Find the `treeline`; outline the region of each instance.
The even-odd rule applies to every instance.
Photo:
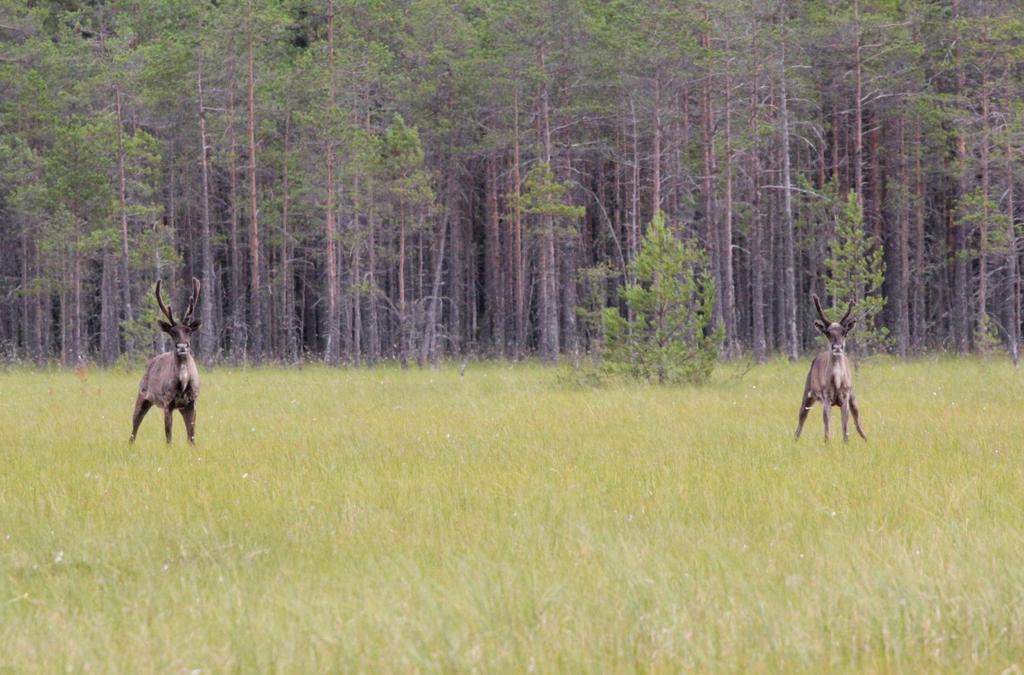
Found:
[[[715,324],[724,328],[726,355],[796,354],[814,343],[812,291],[840,305],[853,296],[871,305],[877,346],[904,355],[936,348],[961,352],[1006,347],[1016,362],[1020,330],[1019,160],[1024,149],[1024,8],[1019,0],[691,0],[130,0],[0,0],[0,353],[15,359],[112,362],[127,353],[152,350],[156,333],[152,285],[162,277],[179,305],[193,276],[202,280],[198,353],[205,360],[425,361],[466,352],[514,358],[584,353],[601,341],[600,310],[618,304],[647,225],[661,211],[675,234],[701,246],[715,287]]]

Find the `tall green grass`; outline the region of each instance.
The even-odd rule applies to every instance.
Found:
[[[189,447],[178,415],[173,445],[164,445],[160,410],[149,413],[134,447],[126,444],[138,373],[14,372],[0,375],[0,671],[162,672],[463,671],[611,672],[748,671],[1000,671],[1024,660],[1024,378],[1001,362],[942,360],[903,364],[879,359],[854,375],[869,441],[822,443],[820,408],[814,408],[799,444],[792,439],[807,364],[774,363],[745,373],[727,368],[703,389],[626,386],[586,389],[565,385],[554,371],[531,366],[476,365],[430,370],[217,370],[205,372],[195,446]]]

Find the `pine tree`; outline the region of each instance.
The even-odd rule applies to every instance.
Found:
[[[851,189],[843,209],[836,209],[836,224],[835,235],[830,244],[825,266],[829,274],[825,281],[826,292],[832,299],[837,311],[845,311],[846,302],[857,300],[858,327],[853,338],[861,345],[870,350],[884,349],[889,344],[889,329],[878,324],[878,318],[886,303],[886,299],[881,292],[885,271],[884,253],[881,244],[867,232],[864,226],[862,209],[856,193]]]
[[[603,315],[606,345],[603,364],[607,371],[661,384],[684,382],[702,383],[709,379],[724,340],[724,328],[712,328],[716,288],[704,253],[694,241],[681,241],[665,222],[663,215],[659,210],[648,229],[637,257],[631,264],[633,282],[620,290],[632,318],[624,318],[615,307],[606,309]]]

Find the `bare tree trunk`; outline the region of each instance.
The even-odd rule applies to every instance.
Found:
[[[418,364],[422,367],[431,357],[434,352],[434,345],[437,321],[437,309],[439,304],[443,275],[443,266],[446,237],[452,199],[455,189],[454,171],[449,171],[446,189],[445,210],[439,223],[433,247],[433,272],[430,295],[428,299],[424,327],[424,335],[420,347],[418,359]]]
[[[127,192],[125,168],[125,151],[123,137],[123,118],[121,92],[120,86],[115,86],[115,97],[117,120],[119,196],[121,235],[121,291],[123,310],[123,318],[126,324],[130,324],[134,319],[131,296],[127,200]],[[130,331],[125,331],[124,336],[124,344],[126,352],[131,352],[135,349]]]
[[[34,323],[32,313],[33,306],[32,301],[36,293],[34,289],[30,290],[33,281],[31,273],[31,259],[33,244],[30,232],[30,227],[23,223],[21,231],[21,258],[20,272],[21,310],[22,342],[24,356],[29,359],[36,357],[34,340],[31,334]]]
[[[855,43],[855,111],[854,132],[855,150],[854,154],[855,190],[862,215],[864,210],[863,149],[863,92],[862,69],[862,41],[860,17],[860,0],[853,0]]]
[[[526,327],[527,323],[525,297],[525,257],[523,253],[523,245],[521,207],[521,188],[518,87],[514,91],[513,138],[513,165],[510,179],[513,197],[514,275],[515,333],[515,360],[521,360],[526,349]]]
[[[379,317],[379,292],[376,275],[377,262],[376,255],[376,227],[373,191],[371,189],[368,193],[367,236],[367,285],[370,291],[368,306],[368,359],[372,366],[381,358],[381,347]]]
[[[632,125],[632,162],[631,171],[630,230],[628,235],[629,261],[635,260],[639,252],[640,243],[640,201],[639,197],[640,183],[640,168],[639,135],[637,118],[634,99],[630,97],[630,106]]]
[[[61,288],[59,293],[60,333],[60,352],[62,365],[67,366],[73,365],[73,349],[70,343],[69,332],[69,324],[71,312],[70,304],[69,291],[67,288]]]
[[[780,109],[782,133],[782,141],[781,156],[783,173],[784,239],[784,304],[786,350],[791,361],[798,357],[798,337],[796,323],[796,294],[794,248],[794,227],[792,207],[792,191],[790,161],[790,141],[785,51],[786,47],[785,22],[785,0],[779,0],[779,11],[782,30],[780,68]]]
[[[491,149],[486,160],[486,193],[485,272],[487,315],[492,346],[499,355],[504,352],[504,336],[505,314],[503,298],[500,288],[500,260],[501,256],[498,202],[497,167],[496,151]]]
[[[118,358],[118,316],[115,286],[116,286],[115,273],[117,265],[114,254],[105,251],[103,255],[100,290],[101,312],[100,341],[100,352],[101,362],[106,365],[112,364]]]
[[[924,258],[925,248],[925,199],[921,152],[921,124],[919,119],[915,119],[914,125],[915,163],[914,173],[915,195],[914,203],[915,219],[915,229],[914,268],[917,273],[910,278],[913,288],[911,295],[913,322],[913,342],[915,350],[920,348],[925,335],[925,322],[924,318],[925,310]]]
[[[70,323],[71,337],[67,365],[76,365],[84,361],[82,321],[83,316],[82,305],[82,276],[83,258],[81,250],[81,221],[77,215],[73,215],[74,225],[74,235],[72,245],[73,262],[72,267],[72,293]]]
[[[556,272],[559,276],[559,289],[562,293],[560,302],[562,313],[561,342],[563,348],[576,359],[579,353],[576,314],[576,310],[579,304],[577,294],[578,247],[579,241],[578,228],[574,227],[561,235],[560,258],[560,269]],[[558,180],[564,183],[569,183],[572,175],[572,152],[567,138],[566,150],[562,159]]]
[[[898,268],[896,278],[897,282],[894,296],[897,319],[897,339],[899,355],[903,358],[908,357],[910,340],[910,325],[908,291],[910,281],[909,258],[909,214],[911,203],[908,190],[904,193],[907,197],[899,204],[897,248]],[[902,118],[897,122],[901,186],[908,186],[907,156],[905,151],[904,132],[905,123]]]
[[[338,365],[341,345],[338,288],[338,280],[334,201],[335,197],[334,176],[334,139],[328,135],[325,142],[326,196],[325,219],[325,244],[324,253],[326,265],[326,286],[327,306],[325,360],[329,365]],[[327,47],[328,93],[327,110],[334,111],[336,103],[336,94],[334,64],[334,38],[333,34],[334,8],[333,0],[328,0],[327,33]]]
[[[283,342],[286,360],[295,362],[298,358],[298,347],[295,320],[295,303],[294,272],[292,262],[293,255],[290,228],[290,187],[289,178],[291,109],[286,113],[283,140],[282,173],[282,228],[281,255],[281,325],[284,335]]]
[[[954,218],[951,222],[954,229],[953,253],[954,261],[954,296],[952,306],[952,331],[958,352],[968,351],[969,343],[968,316],[968,269],[966,251],[966,239],[965,224],[956,222]],[[966,176],[967,152],[965,135],[961,132],[958,137],[957,150],[960,183],[959,198],[963,198],[967,192]],[[964,95],[966,88],[966,77],[960,53],[961,41],[958,34],[954,51],[958,95]],[[959,19],[959,0],[952,0],[952,11],[954,20]]]
[[[218,302],[218,296],[215,290],[212,247],[211,239],[209,163],[209,146],[206,129],[206,114],[204,102],[203,75],[203,65],[200,58],[197,77],[198,109],[200,132],[202,199],[201,243],[202,251],[202,285],[205,290],[206,296],[201,306],[200,352],[207,365],[214,360],[217,348],[216,343],[217,332],[214,323],[213,305]]]
[[[233,358],[245,358],[246,352],[247,333],[245,324],[246,304],[245,295],[242,288],[242,258],[239,237],[240,223],[238,201],[238,184],[236,158],[237,142],[235,134],[234,105],[234,85],[233,81],[229,91],[228,110],[228,134],[229,140],[228,167],[231,208],[230,209],[230,254],[231,262],[229,274],[229,289],[231,312],[231,346]]]
[[[719,236],[717,230],[715,196],[715,178],[717,171],[714,149],[713,118],[713,110],[711,92],[712,74],[710,64],[702,82],[702,116],[703,184],[704,195],[705,243],[711,265],[715,286],[714,324],[717,326],[723,323],[721,258],[719,248]],[[701,35],[702,47],[710,52],[711,46],[709,28]],[[705,23],[710,25],[709,11],[705,5],[703,12]]]
[[[1006,235],[1008,248],[1006,266],[1006,287],[1004,297],[1004,319],[1008,350],[1014,366],[1019,368],[1020,360],[1019,348],[1021,315],[1020,298],[1021,293],[1018,260],[1018,252],[1015,228],[1015,184],[1012,134],[1006,134],[1006,202],[1007,206]],[[1009,82],[1010,60],[1004,61],[1004,80]]]
[[[663,133],[661,111],[662,86],[660,73],[656,72],[654,81],[655,89],[652,124],[653,128],[652,171],[652,200],[651,212],[652,216],[661,210],[661,172],[662,138]]]
[[[260,254],[257,197],[255,122],[254,38],[253,15],[252,0],[249,0],[247,19],[248,110],[249,206],[250,217],[249,228],[250,283],[250,322],[252,341],[251,355],[253,360],[258,363],[262,359],[263,327],[261,311],[262,300],[260,270]]]
[[[978,299],[975,334],[983,338],[987,331],[988,261],[988,231],[990,183],[989,145],[990,141],[990,97],[986,67],[982,65],[981,72],[982,137],[980,147],[982,204],[982,216],[979,222],[978,259],[979,278],[978,287]]]
[[[761,64],[757,64],[751,84],[750,107],[750,135],[752,146],[750,150],[751,210],[751,235],[750,248],[752,285],[751,289],[752,339],[755,360],[762,364],[766,358],[766,345],[764,307],[764,291],[765,277],[763,251],[763,235],[764,221],[761,216],[761,207],[759,177],[761,173],[760,158],[758,113],[759,109],[758,92]],[[752,53],[757,55],[756,36],[752,41]]]
[[[542,360],[550,362],[557,361],[559,352],[559,327],[558,312],[557,263],[555,256],[553,216],[544,213],[541,217],[540,258],[541,291],[539,299],[540,327],[540,355]],[[539,121],[542,143],[543,160],[550,169],[552,158],[552,145],[550,125],[548,81],[546,71],[544,46],[542,42],[538,48],[538,64],[541,74],[539,98],[540,112]]]
[[[732,110],[731,106],[732,82],[727,64],[725,77],[724,144],[724,205],[722,235],[721,243],[723,311],[725,322],[725,352],[730,357],[739,356],[740,348],[737,332],[736,300],[732,250],[733,224],[733,171],[731,121]]]
[[[406,224],[405,203],[399,203],[399,241],[397,282],[398,290],[399,347],[399,358],[402,368],[408,368],[409,339],[408,332],[408,314],[406,304],[405,273],[406,259]]]

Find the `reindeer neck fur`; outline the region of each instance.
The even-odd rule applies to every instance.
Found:
[[[829,371],[833,386],[837,391],[841,389],[850,382],[850,375],[849,362],[845,354],[834,354],[830,351],[826,353],[829,359]]]
[[[187,389],[189,385],[191,377],[191,372],[195,370],[194,361],[191,353],[181,355],[173,352],[175,360],[175,368],[178,380],[178,388],[183,391]]]

